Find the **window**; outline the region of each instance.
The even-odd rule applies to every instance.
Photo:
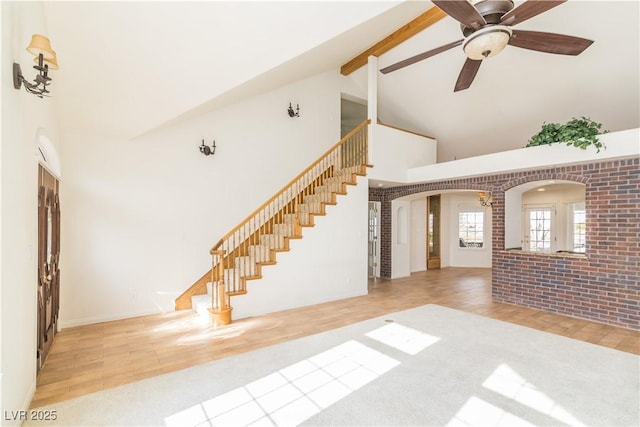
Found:
[[[569,217],[568,220],[569,228],[569,242],[573,252],[585,252],[586,244],[586,214],[585,203],[581,203],[573,203],[569,204],[567,209]]]
[[[470,248],[482,248],[484,239],[484,211],[478,208],[463,208],[463,210],[459,212],[459,221],[458,225],[459,231],[459,247]]]

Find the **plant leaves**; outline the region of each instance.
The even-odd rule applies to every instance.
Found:
[[[573,118],[563,125],[556,123],[543,123],[540,132],[530,138],[526,147],[545,145],[550,145],[556,143],[564,143],[568,146],[573,146],[585,150],[592,144],[599,152],[601,148],[607,149],[601,142],[598,137],[599,134],[606,133],[607,131],[601,131],[602,124],[585,117],[579,119]]]

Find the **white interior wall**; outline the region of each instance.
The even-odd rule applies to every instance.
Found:
[[[523,244],[522,233],[523,227],[522,200],[522,191],[510,190],[504,193],[505,207],[505,249],[511,249],[518,248],[522,249]]]
[[[369,162],[375,166],[370,173],[370,178],[398,182],[408,182],[408,171],[414,168],[434,164],[437,156],[436,140],[371,122],[371,130],[370,157]]]
[[[173,309],[174,299],[210,267],[209,249],[221,237],[340,139],[340,92],[345,90],[345,82],[337,72],[327,72],[245,101],[131,141],[106,140],[99,135],[81,134],[67,135],[62,150],[63,161],[68,169],[62,201],[63,210],[62,262],[64,266],[61,307],[61,324],[66,326],[121,318]],[[215,156],[204,157],[197,149],[203,137],[209,145],[214,138],[218,147]],[[300,104],[300,118],[290,118],[285,111],[290,101]],[[359,242],[340,242],[357,248]]]
[[[266,266],[262,268],[263,278],[257,281],[249,281],[247,295],[232,297],[233,318],[238,319],[286,309],[298,307],[367,294],[367,235],[368,191],[367,178],[358,178],[358,186],[348,186],[346,196],[338,196],[337,206],[326,206],[326,216],[315,217],[315,227],[303,228],[303,239],[290,241],[290,251],[277,253],[278,264],[274,266]]]
[[[411,233],[410,272],[426,271],[426,248],[427,244],[426,239],[427,234],[426,227],[426,196],[411,201]]]
[[[53,82],[50,89],[55,97],[41,99],[24,91],[14,89],[11,73],[13,61],[20,63],[26,79],[34,79],[36,71],[32,67],[34,57],[25,51],[34,33],[47,35],[42,6],[40,2],[1,2],[1,18],[2,98],[2,121],[0,155],[0,202],[2,209],[0,224],[1,246],[0,257],[0,412],[3,416],[1,421],[2,425],[18,425],[20,421],[9,412],[28,409],[36,384],[37,314],[36,310],[37,246],[37,137],[39,129],[45,129],[55,149],[59,141],[57,124],[53,110],[56,92],[56,71],[52,72]],[[55,50],[55,39],[52,43]]]
[[[391,279],[410,276],[411,268],[411,202],[404,200],[394,200],[392,203],[392,268]]]
[[[454,239],[457,243],[457,230],[455,234],[451,235],[451,223],[454,219],[451,200],[454,193],[441,193],[441,231],[441,236],[441,268],[452,267],[451,247],[454,245]]]

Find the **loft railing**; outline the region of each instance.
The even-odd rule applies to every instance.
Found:
[[[260,265],[275,263],[275,252],[288,249],[288,239],[301,237],[301,227],[312,224],[312,214],[317,213],[312,206],[323,202],[312,198],[319,187],[333,183],[340,178],[341,171],[348,173],[351,168],[368,165],[367,126],[371,120],[366,120],[359,125],[228,233],[211,248],[212,262],[211,276],[212,312],[219,324],[228,324],[230,320],[230,296],[246,293],[246,280],[260,277]]]

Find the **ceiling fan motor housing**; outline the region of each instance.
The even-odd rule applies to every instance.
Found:
[[[480,0],[472,3],[481,16],[484,18],[488,25],[500,24],[502,16],[513,9],[515,5],[512,0]],[[467,37],[477,30],[461,23],[461,27],[464,37]]]

